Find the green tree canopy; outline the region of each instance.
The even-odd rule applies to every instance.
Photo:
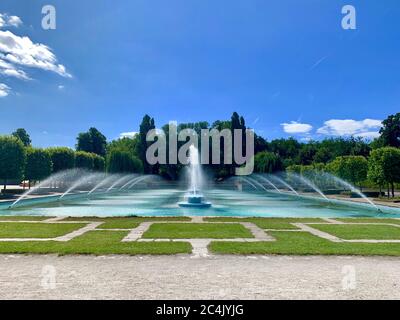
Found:
[[[361,185],[362,182],[366,180],[367,176],[368,168],[368,163],[366,159],[362,156],[343,156],[335,158],[335,160],[328,164],[328,170],[339,177],[345,180],[350,182],[354,185]]]
[[[12,137],[13,136],[20,139],[26,148],[27,147],[31,145],[31,140],[29,135],[26,130],[22,128],[18,128],[17,130],[12,133]]]
[[[26,162],[26,151],[22,141],[18,138],[11,136],[0,136],[0,179],[4,181],[4,189],[6,189],[7,181],[11,179],[20,180],[22,179]]]
[[[125,137],[111,141],[107,146],[107,153],[109,153],[115,150],[125,151],[128,152],[133,155],[138,156],[136,153],[137,151],[137,146],[140,142],[140,138],[139,134],[137,134],[132,138]]]
[[[307,165],[309,165],[313,163],[316,154],[318,150],[318,145],[311,141],[309,143],[305,144],[302,145],[299,151],[298,157],[300,164]]]
[[[279,156],[274,154],[273,153],[264,151],[257,154],[256,155],[254,159],[254,163],[255,171],[261,173],[271,173],[279,171],[283,169],[282,161],[281,160]]]
[[[27,148],[27,158],[25,170],[25,179],[28,179],[30,181],[38,181],[42,180],[46,178],[51,174],[52,170],[52,163],[50,154],[47,150],[36,148]]]
[[[379,185],[384,183],[391,187],[392,193],[393,198],[394,196],[394,184],[400,182],[400,149],[392,147],[384,147],[372,151],[369,160],[369,175],[370,179]]]
[[[65,147],[53,147],[47,149],[50,154],[53,165],[53,172],[55,173],[60,171],[74,168],[75,164],[75,153],[72,149]]]
[[[95,171],[104,172],[105,170],[105,158],[101,156],[94,154],[92,154],[93,158],[93,168]]]
[[[107,157],[107,172],[112,173],[143,173],[143,166],[140,160],[128,152],[124,151],[117,150],[113,150]]]
[[[139,138],[139,142],[136,147],[137,151],[136,153],[143,164],[144,172],[145,173],[153,173],[153,168],[149,164],[147,161],[146,156],[146,152],[149,145],[151,145],[151,142],[147,142],[146,139],[147,134],[150,130],[155,129],[155,123],[153,118],[146,114],[143,118],[141,124],[140,123]]]
[[[97,154],[101,156],[105,156],[107,143],[106,138],[102,133],[95,128],[91,127],[88,132],[80,133],[77,138],[77,143],[76,147],[77,151],[83,151]]]
[[[297,158],[301,145],[297,140],[293,138],[288,138],[290,139],[278,139],[272,140],[269,144],[269,151],[270,151],[278,155],[283,159],[287,159],[288,158],[293,159]]]
[[[386,119],[382,122],[382,127],[380,130],[381,137],[380,138],[385,146],[400,147],[400,112],[393,115],[391,115]]]
[[[94,168],[94,158],[93,153],[91,153],[83,151],[77,151],[75,154],[75,167],[89,170],[93,170]]]

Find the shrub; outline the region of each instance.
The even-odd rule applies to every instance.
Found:
[[[77,151],[75,154],[75,167],[77,168],[81,168],[91,170],[93,170],[94,166],[94,158],[92,153],[90,153],[83,151]]]
[[[0,177],[4,182],[4,188],[6,190],[7,180],[11,179],[20,180],[22,179],[25,167],[26,161],[26,151],[23,144],[21,140],[15,137],[9,136],[0,137]]]
[[[273,153],[264,151],[264,152],[257,153],[254,160],[255,164],[255,171],[261,173],[271,173],[275,172],[280,171],[283,169],[283,164],[280,157]]]
[[[107,161],[107,171],[111,173],[143,173],[143,165],[140,160],[129,153],[125,151],[115,150],[108,155]]]
[[[50,154],[51,159],[53,166],[53,173],[58,172],[64,170],[71,169],[74,167],[75,163],[75,153],[72,149],[65,147],[52,147],[54,148],[49,148],[47,149]]]
[[[50,153],[46,150],[34,148],[27,148],[27,160],[25,170],[25,179],[29,179],[29,185],[31,181],[37,181],[42,180],[50,175],[52,171],[52,163]]]

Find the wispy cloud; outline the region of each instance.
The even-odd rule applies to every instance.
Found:
[[[292,134],[304,134],[308,133],[313,129],[312,125],[304,123],[300,123],[296,121],[292,121],[289,123],[282,123],[281,126],[282,126],[285,133]]]
[[[5,84],[4,83],[0,83],[0,98],[8,96],[8,95],[10,91],[10,87],[9,87]]]
[[[10,26],[15,27],[19,27],[21,24],[22,26],[22,20],[17,16],[11,16],[5,13],[0,13],[0,28],[4,27],[8,27]]]
[[[0,13],[0,70],[0,75],[4,77],[11,77],[22,80],[31,80],[31,77],[27,73],[26,68],[34,68],[55,73],[63,77],[69,78],[73,77],[66,69],[64,65],[60,64],[56,56],[50,48],[44,44],[33,42],[28,36],[19,36],[8,30],[1,30],[7,27],[18,27],[22,25],[22,21],[18,16],[14,16],[4,13]],[[8,85],[6,89],[4,86],[0,95],[2,97],[7,96],[11,89]]]
[[[65,66],[61,64],[58,64],[56,56],[49,47],[43,44],[32,42],[29,37],[21,37],[16,35],[9,31],[0,31],[0,59],[9,63],[23,67],[31,67],[54,72],[64,77],[71,77],[71,74],[67,72]]]
[[[342,120],[336,119],[330,119],[332,120],[325,121],[323,126],[317,130],[318,135],[319,134],[334,136],[351,136],[367,138],[375,138],[379,136],[379,132],[378,132],[382,125],[382,121],[374,119],[366,119],[358,121],[357,120],[349,119]]]
[[[25,80],[31,80],[31,78],[27,75],[25,71],[22,70],[17,68],[12,64],[0,59],[0,74],[1,74],[8,77],[14,77],[18,79]]]
[[[139,133],[137,132],[123,132],[122,134],[121,132],[119,138],[133,138]]]

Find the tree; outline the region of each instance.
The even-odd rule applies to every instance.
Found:
[[[92,154],[93,158],[93,169],[96,171],[104,172],[105,170],[105,161],[104,157],[94,154]]]
[[[75,162],[75,153],[72,149],[65,147],[53,147],[47,149],[50,154],[53,165],[53,172],[55,173],[60,171],[74,168]]]
[[[88,152],[82,151],[77,151],[75,154],[75,167],[89,170],[93,170],[94,166],[94,159],[93,154]]]
[[[111,151],[116,150],[125,151],[131,153],[132,155],[139,156],[136,154],[137,150],[137,146],[139,143],[140,138],[139,134],[137,134],[132,138],[125,137],[111,141],[107,146],[107,153],[110,153]]]
[[[114,150],[107,156],[107,172],[112,173],[143,173],[143,166],[140,160],[136,157],[125,151]]]
[[[317,150],[313,159],[313,162],[320,163],[327,163],[333,159],[333,152],[327,147],[323,146],[319,146]]]
[[[0,139],[0,177],[4,182],[4,191],[7,185],[7,180],[12,179],[21,180],[23,176],[26,160],[26,151],[24,146],[21,140],[13,136],[2,136]]]
[[[379,132],[380,132],[381,136],[380,138],[385,146],[400,147],[400,112],[393,115],[391,115],[386,119],[382,122],[382,127]]]
[[[26,130],[22,128],[18,128],[17,130],[12,133],[12,137],[13,136],[20,139],[25,147],[27,147],[31,145],[31,140],[29,135]]]
[[[256,155],[254,161],[255,171],[261,173],[271,173],[275,172],[280,171],[283,169],[283,165],[281,160],[280,157],[270,152],[261,152],[257,154]]]
[[[150,130],[155,129],[155,126],[154,119],[150,117],[150,116],[146,114],[143,118],[143,119],[140,125],[139,136],[139,142],[137,145],[137,153],[139,157],[143,164],[144,169],[144,173],[153,173],[153,168],[149,164],[147,161],[146,156],[146,152],[148,147],[151,143],[152,142],[147,142],[146,139],[147,134]]]
[[[400,149],[392,147],[384,147],[372,151],[371,156],[369,160],[369,175],[376,183],[380,184],[386,183],[388,186],[388,198],[390,195],[390,188],[393,198],[394,196],[395,183],[400,182]]]
[[[367,176],[368,180],[375,184],[379,186],[380,191],[380,195],[382,192],[382,188],[385,184],[386,183],[382,163],[382,151],[378,149],[372,151],[370,156],[368,160],[368,172]],[[388,195],[389,197],[389,192]]]
[[[298,154],[299,162],[304,165],[310,165],[314,160],[314,158],[317,152],[317,148],[316,144],[310,142],[307,144],[303,144],[300,149]]]
[[[293,160],[297,158],[301,145],[298,141],[293,138],[288,138],[290,139],[278,139],[272,140],[269,144],[269,151],[270,151],[278,155],[283,159],[291,159]]]
[[[343,157],[338,157],[330,163],[328,167],[331,172],[341,178],[350,182],[354,185],[359,185],[361,190],[361,183],[366,180],[367,176],[368,168],[368,163],[366,159],[362,156],[341,156]]]
[[[29,189],[31,185],[31,181],[39,181],[44,179],[50,175],[52,171],[52,163],[50,154],[47,150],[35,148],[27,148],[27,158],[25,170],[25,179],[29,179]]]
[[[77,138],[77,143],[76,147],[77,151],[83,151],[96,154],[101,156],[105,156],[107,143],[106,138],[102,133],[95,128],[91,127],[88,132],[80,133]]]
[[[260,152],[267,151],[268,149],[268,143],[264,138],[260,136],[255,133],[254,136],[254,153],[256,154]]]

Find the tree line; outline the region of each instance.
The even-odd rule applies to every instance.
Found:
[[[301,142],[293,138],[268,141],[255,133],[255,172],[270,173],[287,170],[302,174],[311,170],[321,170],[332,173],[358,186],[367,181],[381,188],[387,185],[394,197],[395,184],[400,182],[400,112],[383,120],[379,138],[369,141],[359,138],[331,138],[320,141]],[[146,141],[148,131],[156,128],[155,119],[146,114],[140,124],[138,134],[131,138],[121,138],[108,142],[105,136],[95,128],[78,134],[75,150],[66,147],[34,148],[28,133],[23,129],[18,129],[9,136],[0,136],[0,178],[4,183],[4,189],[9,180],[28,180],[33,182],[42,180],[51,174],[63,170],[75,168],[84,168],[89,170],[113,173],[134,173],[157,174],[173,180],[177,179],[183,166],[179,164],[149,165],[146,159],[146,151],[151,143]],[[231,130],[247,128],[244,117],[234,112],[229,120],[218,120],[210,124],[204,121],[191,123],[182,123],[177,126],[177,131],[190,128],[200,134],[201,129],[227,129]],[[224,142],[221,138],[221,164],[207,165],[206,170],[210,170],[216,178],[224,178],[233,175],[236,164],[224,164],[223,157]],[[161,127],[165,134],[168,143],[169,127],[167,124]],[[178,142],[178,149],[182,144],[186,142]]]

